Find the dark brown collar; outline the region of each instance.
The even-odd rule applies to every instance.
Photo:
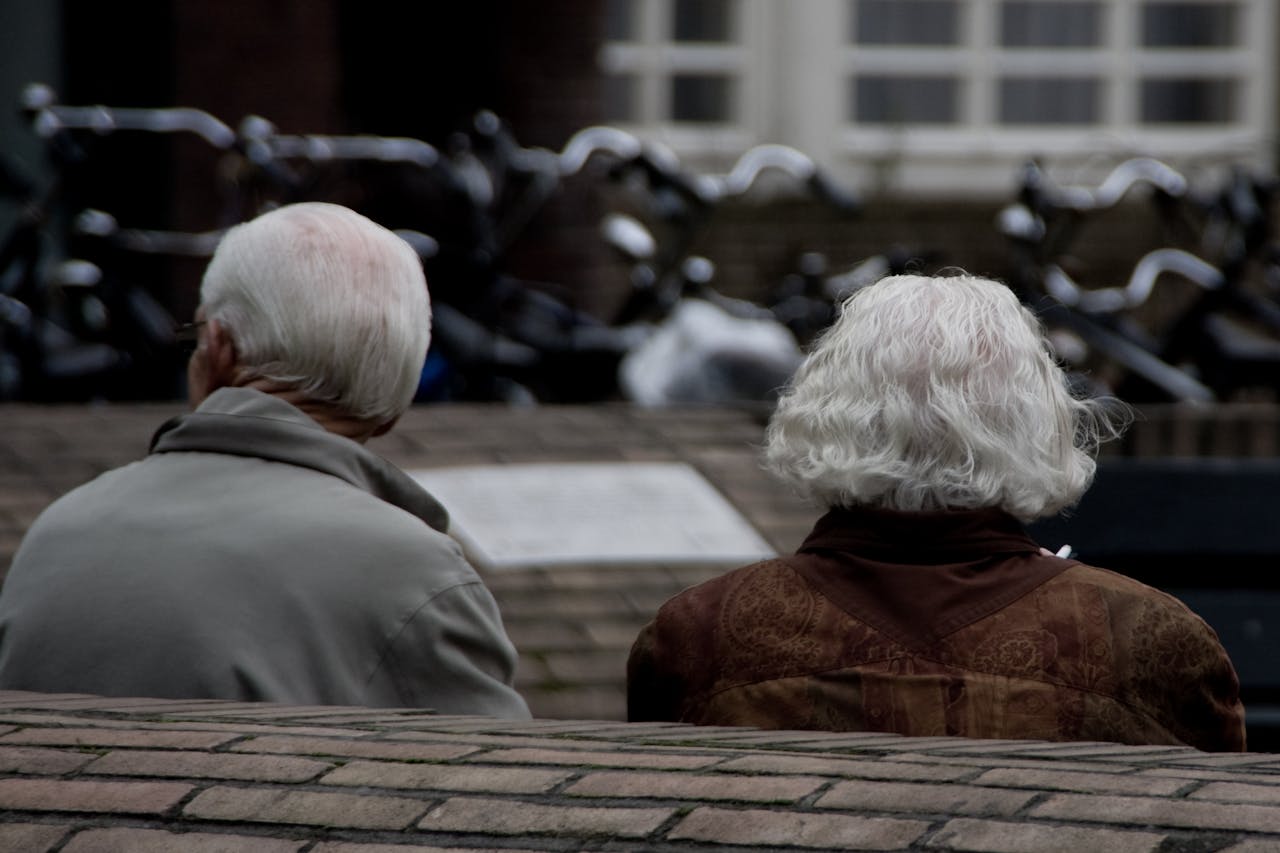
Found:
[[[1001,609],[1073,565],[1072,561],[1044,555],[1015,518],[998,509],[933,512],[904,512],[859,508],[836,508],[821,518],[795,555],[786,562],[838,607],[911,649],[927,648],[950,634]]]

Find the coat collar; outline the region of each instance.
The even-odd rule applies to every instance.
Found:
[[[819,520],[802,545],[799,551],[856,551],[865,557],[893,562],[919,563],[950,563],[998,553],[1038,553],[1039,547],[1014,517],[997,508],[968,510],[906,512],[868,508],[833,508]]]
[[[900,512],[861,508],[839,508],[827,513],[787,564],[841,609],[911,649],[929,648],[956,631],[1000,610],[1076,564],[1072,561],[1044,555],[1017,520],[999,509],[933,512]]]
[[[153,454],[172,452],[206,452],[253,457],[313,469],[339,478],[383,500],[416,515],[434,529],[444,532],[448,527],[448,515],[444,508],[412,478],[358,443],[328,431],[296,407],[269,394],[251,388],[222,388],[207,397],[194,412],[172,418],[158,429],[152,439],[150,450]]]

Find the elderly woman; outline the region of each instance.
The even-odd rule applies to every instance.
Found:
[[[1213,631],[1179,601],[1129,578],[1049,553],[1029,537],[1022,524],[1075,504],[1093,479],[1096,443],[1117,431],[1103,406],[1073,398],[1036,321],[1005,286],[978,277],[894,276],[852,296],[784,393],[767,431],[766,460],[773,471],[826,511],[795,555],[749,565],[685,591],[664,605],[633,646],[628,668],[629,717],[633,720],[677,720],[701,724],[900,733],[904,735],[1108,741],[1135,744],[1186,744],[1207,750],[1243,750],[1244,730],[1237,675]]]

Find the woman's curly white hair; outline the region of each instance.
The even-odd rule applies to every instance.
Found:
[[[767,430],[765,464],[807,498],[828,507],[860,505],[905,511],[998,507],[1024,521],[1054,514],[1076,503],[1093,480],[1097,443],[1120,434],[1126,410],[1103,401],[1075,399],[1066,377],[1047,349],[1041,325],[1004,284],[968,275],[936,277],[904,275],[889,277],[856,293],[844,303],[838,321],[822,336],[782,396]]]

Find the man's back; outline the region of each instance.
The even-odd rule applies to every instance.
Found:
[[[326,432],[289,405],[253,390],[227,388],[159,437],[155,453],[144,460],[106,474],[55,503],[31,528],[0,594],[0,684],[7,688],[171,697],[212,697],[307,703],[433,707],[441,712],[528,716],[523,702],[509,686],[515,657],[491,597],[452,540],[430,525],[445,526],[445,512],[407,477],[354,443]]]

